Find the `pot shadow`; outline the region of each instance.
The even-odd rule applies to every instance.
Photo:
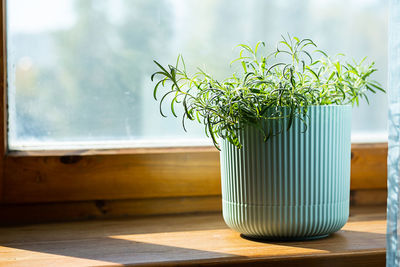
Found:
[[[261,243],[269,243],[273,244],[276,243],[281,243],[300,242],[306,242],[315,240],[322,239],[329,237],[329,235],[318,236],[305,238],[301,237],[297,238],[284,238],[286,237],[280,238],[271,238],[253,237],[242,234],[240,234],[240,237],[249,241],[253,241]]]
[[[241,234],[240,237],[251,242],[263,243],[268,244],[283,246],[300,248],[324,250],[328,252],[358,251],[361,250],[376,249],[385,248],[386,242],[386,234],[365,231],[347,230],[339,230],[339,231],[331,234],[325,237],[305,240],[281,240],[273,239],[253,238]]]
[[[170,261],[198,260],[214,258],[220,258],[238,256],[233,254],[212,252],[204,250],[191,249],[165,245],[154,244],[129,240],[124,240],[107,237],[104,237],[93,240],[72,240],[48,243],[44,242],[4,245],[2,246],[25,251],[43,253],[61,256],[71,257],[71,264],[81,266],[83,262],[85,265],[89,264],[81,259],[101,261],[116,264],[126,265],[131,264],[141,264],[150,262],[155,263]],[[43,266],[57,266],[57,259],[67,263],[69,259],[61,258],[48,257],[41,255]],[[37,256],[33,256],[34,260]]]

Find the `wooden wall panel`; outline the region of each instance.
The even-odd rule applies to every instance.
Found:
[[[31,156],[27,157],[15,156],[6,157],[6,162],[4,186],[4,203],[22,203],[43,202],[123,199],[165,197],[202,196],[220,194],[220,182],[219,153],[213,150],[193,151],[189,149],[185,152],[146,154],[70,156]],[[351,189],[386,189],[386,166],[387,144],[357,145],[352,146],[352,156]]]
[[[351,189],[376,189],[380,188],[383,189],[387,187],[387,143],[376,144],[352,144],[351,182]]]
[[[192,153],[175,153],[128,155],[72,156],[74,157],[7,157],[6,162],[4,189],[4,202],[13,203],[92,200],[101,199],[122,199],[162,197],[192,196],[215,195],[220,194],[220,185],[219,154],[215,152]]]
[[[216,196],[192,197],[159,198],[119,200],[107,200],[49,203],[8,204],[4,205],[0,204],[0,226],[9,225],[67,221],[94,219],[106,219],[136,216],[159,215],[187,213],[214,212],[220,212],[222,209],[222,201],[220,195]]]
[[[350,194],[350,201],[351,205],[358,206],[386,206],[387,200],[387,189],[359,189],[357,190],[352,190]]]

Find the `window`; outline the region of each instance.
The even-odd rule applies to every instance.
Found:
[[[386,78],[387,52],[386,48],[387,24],[387,5],[380,0],[362,1],[319,1],[315,0],[299,1],[287,0],[276,2],[257,0],[248,1],[214,0],[205,1],[193,0],[112,0],[61,0],[56,3],[50,0],[8,0],[7,14],[8,18],[8,60],[9,146],[11,150],[54,149],[78,149],[202,144],[211,145],[203,139],[203,127],[195,122],[189,125],[188,135],[182,130],[181,121],[170,116],[166,119],[160,116],[157,102],[153,100],[151,75],[156,69],[153,59],[166,63],[175,62],[178,53],[183,53],[189,67],[202,66],[216,77],[222,77],[231,72],[228,63],[238,53],[233,47],[241,42],[253,45],[259,40],[264,40],[272,49],[282,33],[288,32],[315,40],[320,47],[332,54],[343,52],[359,60],[366,55],[371,59],[375,60],[380,71],[376,76],[384,85]],[[365,133],[379,135],[386,130],[386,96],[378,93],[369,107],[365,102],[354,110],[353,131],[356,140]]]
[[[343,51],[360,59],[364,54],[375,60],[380,71],[379,78],[383,84],[386,78],[386,5],[377,0],[365,1],[286,1],[273,2],[260,0],[247,1],[229,0],[210,1],[181,0],[150,1],[146,0],[126,1],[60,0],[56,4],[49,0],[2,0],[2,72],[3,86],[2,119],[0,134],[3,138],[1,149],[4,156],[0,164],[3,171],[0,186],[3,203],[32,203],[122,199],[137,199],[214,196],[220,194],[219,181],[219,154],[210,146],[203,146],[201,127],[193,126],[192,140],[187,142],[185,147],[171,147],[175,143],[165,143],[156,141],[185,137],[178,120],[165,120],[158,114],[157,103],[151,99],[151,82],[146,78],[154,69],[150,62],[154,57],[165,63],[173,61],[179,52],[183,53],[187,62],[193,62],[193,66],[206,64],[209,71],[217,71],[222,77],[225,64],[234,52],[229,49],[239,42],[254,43],[261,38],[271,43],[278,39],[281,33],[288,32],[311,37],[332,53]],[[356,145],[353,151],[353,188],[386,187],[386,144]],[[379,137],[386,127],[385,95],[376,96],[371,107],[362,106],[355,113],[354,132],[374,131]],[[109,98],[117,103],[104,105]],[[80,32],[79,25],[89,27]],[[127,30],[126,36],[119,33]],[[367,115],[368,120],[360,118]]]

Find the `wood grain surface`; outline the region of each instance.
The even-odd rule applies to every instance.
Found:
[[[342,266],[385,266],[385,235],[386,229],[385,206],[366,209],[353,209],[351,219],[343,229],[327,238],[313,241],[281,242],[256,241],[243,238],[237,233],[227,228],[219,214],[164,216],[145,217],[132,220],[105,220],[101,221],[37,225],[31,226],[0,228],[0,266],[26,267],[68,266],[225,266]]]
[[[387,201],[387,189],[385,188],[383,189],[365,189],[351,190],[350,195],[350,201],[351,205],[355,206],[368,205],[386,205]]]
[[[142,199],[102,200],[62,202],[54,202],[15,204],[0,204],[0,226],[11,225],[19,225],[37,223],[70,221],[121,218],[148,215],[163,215],[189,213],[214,212],[222,210],[222,203],[220,195],[210,196],[184,197],[150,198]],[[371,206],[382,205],[386,205],[387,189],[361,189],[359,190],[352,190],[350,196],[350,202],[352,206],[357,206],[358,210],[362,207],[370,208]]]
[[[15,156],[6,156],[3,186],[4,191],[3,203],[29,203],[97,200],[128,199],[171,197],[185,197],[215,195],[220,194],[220,176],[219,153],[213,150],[193,150],[189,148],[179,150],[179,152],[169,153],[165,151],[161,153],[130,154],[70,156],[31,156],[27,157]],[[356,189],[386,188],[386,170],[387,144],[358,144],[352,145],[351,188]]]
[[[352,144],[351,167],[351,189],[383,189],[387,187],[387,154],[388,148],[387,143],[383,143],[379,144]]]
[[[39,203],[17,204],[0,204],[0,226],[9,225],[20,225],[34,223],[87,220],[117,218],[130,217],[148,215],[158,215],[209,212],[222,211],[222,204],[221,195],[215,196],[185,197],[160,198],[140,199],[116,200],[75,201],[71,202]]]
[[[18,203],[41,202],[121,199],[167,197],[216,195],[220,193],[220,183],[219,154],[214,152],[190,152],[186,153],[167,153],[153,154],[113,155],[53,157],[7,157],[6,162],[3,203]]]

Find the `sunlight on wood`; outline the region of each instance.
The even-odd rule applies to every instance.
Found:
[[[298,246],[301,242],[284,243],[270,242],[256,242],[240,237],[240,234],[228,229],[223,229],[219,230],[189,231],[167,233],[148,234],[116,236],[111,236],[111,238],[166,246],[170,246],[180,248],[200,250],[211,252],[223,253],[227,253],[239,256],[261,256],[267,253],[271,256],[288,255],[297,255],[300,253],[305,254],[328,253],[330,252],[327,250],[316,248],[310,248],[305,244],[303,248]]]
[[[154,266],[165,264],[172,266],[182,266],[186,264],[206,264],[242,266],[256,262],[263,264],[277,264],[281,266],[328,266],[333,261],[339,266],[382,266],[385,258],[385,239],[386,235],[385,206],[378,209],[360,209],[352,208],[350,220],[342,230],[326,238],[309,241],[283,242],[252,241],[241,237],[239,233],[227,228],[220,213],[189,215],[155,216],[131,219],[107,220],[67,223],[32,225],[0,228],[0,267],[10,266],[17,267],[36,267],[105,266],[137,265]]]

